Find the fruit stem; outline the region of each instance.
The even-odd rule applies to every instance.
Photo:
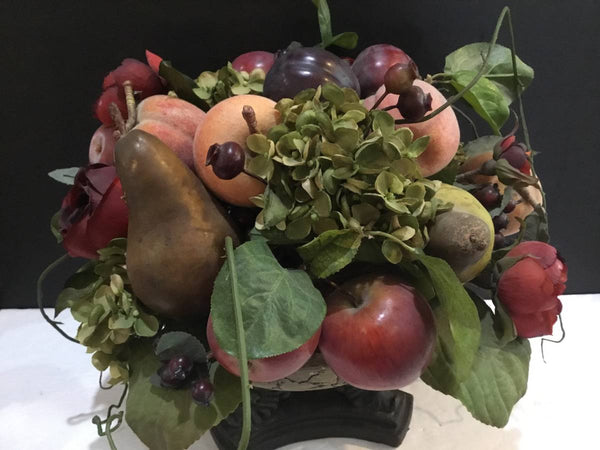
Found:
[[[135,99],[131,82],[128,80],[123,83],[123,87],[125,92],[126,102],[128,114],[127,122],[125,124],[125,133],[129,132],[135,125],[137,120],[137,113]]]
[[[448,99],[445,103],[429,114],[418,120],[411,121],[404,119],[399,119],[394,122],[397,124],[418,123],[426,121],[433,118],[442,112],[447,108],[462,98],[480,79],[488,68],[487,63],[492,52],[492,49],[496,43],[500,29],[506,15],[511,13],[508,7],[504,7],[497,21],[493,35],[489,45],[487,53],[480,69],[474,78],[461,90],[456,94]]]
[[[256,116],[254,109],[249,105],[244,105],[242,111],[242,115],[248,126],[250,134],[260,134],[258,127]]]
[[[251,429],[251,409],[250,388],[248,376],[248,363],[242,312],[238,289],[237,273],[235,265],[234,257],[233,241],[231,237],[227,235],[225,242],[227,261],[230,274],[230,280],[234,310],[234,314],[237,338],[238,361],[239,361],[242,395],[243,421],[238,450],[244,450],[248,447]]]
[[[401,246],[406,250],[410,252],[410,253],[417,254],[417,251],[412,247],[411,247],[401,240],[391,234],[385,232],[379,231],[371,231],[367,233],[370,236],[377,236],[384,237],[393,241]]]
[[[250,172],[249,172],[245,169],[241,171],[243,172],[243,173],[261,182],[266,185],[267,185],[267,182],[265,180],[258,176]]]
[[[43,306],[43,288],[42,286],[48,274],[52,271],[59,265],[70,257],[68,254],[64,254],[56,260],[47,266],[44,270],[40,275],[37,281],[37,304],[43,318],[64,337],[70,341],[80,344],[78,340],[70,336],[59,327],[60,322],[51,319],[46,313]]]
[[[119,109],[116,103],[112,102],[108,107],[110,115],[116,126],[116,130],[114,134],[116,139],[118,139],[125,134],[125,122]]]
[[[389,93],[390,92],[386,89],[382,95],[380,96],[372,107],[371,110],[372,110],[376,109],[387,96]],[[390,109],[392,109],[396,107],[395,105]]]
[[[470,125],[473,131],[476,138],[479,138],[480,136],[478,132],[477,128],[474,122],[466,113],[456,106],[453,105],[452,108],[467,121]]]

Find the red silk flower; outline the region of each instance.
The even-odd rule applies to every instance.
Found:
[[[507,257],[525,257],[503,272],[498,283],[497,293],[500,301],[504,305],[514,322],[519,336],[524,338],[528,338],[552,334],[552,328],[563,307],[557,296],[564,292],[567,279],[567,267],[555,248],[548,244],[536,241],[524,241],[508,252]]]
[[[114,238],[127,236],[128,216],[128,210],[123,198],[123,193],[120,181],[117,177],[115,167],[101,164],[93,164],[79,170],[75,178],[74,184],[63,200],[60,213],[59,224],[63,240],[63,246],[71,256],[92,259],[98,258],[97,250],[103,248]]]

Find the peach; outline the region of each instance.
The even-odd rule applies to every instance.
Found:
[[[96,130],[91,139],[89,149],[89,155],[88,155],[90,164],[100,163],[108,165],[114,165],[114,149],[116,141],[114,136],[115,128],[111,126],[103,125]]]
[[[509,220],[508,226],[499,232],[504,236],[508,236],[518,232],[520,228],[520,224],[517,218],[523,219],[533,212],[533,208],[528,202],[521,201],[512,212],[508,214]],[[493,158],[493,151],[478,154],[468,159],[460,166],[459,171],[461,173],[477,169],[484,163]],[[497,183],[500,192],[502,195],[505,189],[505,185],[499,182],[498,178],[495,176],[478,175],[471,178],[472,182],[478,184],[493,184]],[[542,203],[542,197],[540,190],[533,186],[528,186],[526,189],[535,202]],[[515,201],[521,200],[521,196],[515,191],[512,196]]]
[[[190,103],[175,97],[164,95],[154,95],[143,100],[137,107],[138,124],[134,128],[148,132],[158,138],[176,153],[179,158],[193,170],[194,166],[193,155],[193,141],[196,130],[203,123],[206,113]]]
[[[229,180],[224,180],[217,177],[210,166],[206,166],[206,157],[210,146],[216,143],[221,144],[230,141],[236,142],[246,150],[246,140],[250,133],[248,126],[242,115],[243,107],[247,105],[252,107],[255,113],[258,129],[261,133],[267,133],[269,129],[278,123],[280,113],[274,108],[276,104],[272,99],[255,95],[239,95],[221,101],[208,111],[202,127],[197,130],[194,140],[194,160],[197,173],[205,184],[217,197],[226,202],[237,206],[250,207],[255,206],[248,198],[264,193],[265,184],[243,172]]]
[[[415,139],[422,136],[429,135],[430,141],[425,151],[416,159],[424,177],[432,175],[444,168],[453,158],[458,148],[460,141],[460,130],[456,116],[453,109],[449,107],[435,117],[422,123],[407,124],[400,126],[410,128],[414,134]],[[432,97],[432,111],[446,102],[446,98],[432,85],[421,80],[415,80],[413,84],[422,88],[425,94],[429,93]],[[385,86],[381,86],[374,95],[367,97],[364,101],[364,106],[369,110],[385,90]],[[389,94],[378,107],[380,109],[397,104],[398,95]],[[396,108],[388,112],[396,119],[401,119],[402,115]]]

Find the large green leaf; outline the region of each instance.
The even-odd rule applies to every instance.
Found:
[[[518,338],[505,345],[501,343],[494,329],[494,321],[492,313],[484,304],[480,309],[482,333],[481,344],[468,377],[457,385],[448,386],[443,379],[445,375],[444,371],[436,372],[429,371],[428,376],[436,379],[436,385],[445,387],[441,391],[458,399],[462,402],[476,419],[486,424],[498,427],[502,427],[507,424],[513,407],[520,398],[525,394],[527,387],[530,353],[530,346],[528,340]]]
[[[466,92],[463,97],[484,120],[492,127],[493,131],[497,134],[510,115],[509,104],[497,86],[492,82],[485,78],[480,78],[475,85]],[[452,73],[451,83],[456,90],[460,91],[469,84],[478,72],[465,70]]]
[[[273,255],[265,240],[257,239],[245,243],[235,249],[235,259],[239,296],[241,300],[248,359],[264,358],[289,352],[301,346],[316,332],[325,317],[326,306],[322,295],[313,285],[307,273],[300,270],[287,270],[280,265]],[[220,344],[225,351],[233,355],[237,355],[237,338],[235,328],[233,302],[229,268],[226,263],[217,276],[211,300],[211,313],[215,333]]]
[[[330,230],[321,234],[310,242],[298,248],[298,252],[307,265],[310,272],[315,276],[319,278],[325,278],[337,272],[350,263],[357,254],[362,238],[360,233],[351,229],[343,230]]]
[[[514,77],[511,53],[510,49],[497,44],[493,46],[487,64],[487,68],[484,77],[494,83],[502,93],[509,104],[516,99],[516,95],[514,85]],[[465,70],[478,72],[482,66],[483,60],[489,49],[489,43],[482,42],[470,44],[458,49],[447,56],[446,58],[444,71],[450,74]],[[519,80],[523,90],[528,87],[534,77],[534,70],[520,59],[516,56],[516,65]]]
[[[220,367],[216,370],[213,382],[215,391],[213,399],[208,407],[198,405],[193,401],[189,390],[176,390],[156,387],[151,384],[150,378],[160,366],[160,362],[153,352],[151,340],[146,339],[138,342],[132,347],[131,356],[129,360],[131,374],[130,379],[130,388],[126,403],[125,419],[131,428],[144,444],[154,450],[178,450],[188,448],[207,431],[236,409],[241,400],[240,379]]]
[[[433,387],[440,390],[445,386],[455,386],[469,376],[479,345],[481,330],[477,309],[475,305],[449,265],[442,259],[426,255],[419,255],[418,260],[426,269],[436,294],[436,298],[439,304],[434,306],[434,312],[438,336],[438,341],[433,360],[423,377],[425,381]]]

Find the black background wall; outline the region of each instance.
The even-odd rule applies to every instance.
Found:
[[[214,70],[243,52],[259,49],[275,51],[295,39],[309,46],[319,41],[315,9],[309,0],[261,1],[206,0],[184,1],[67,1],[1,0],[0,5],[0,130],[0,232],[0,307],[33,307],[36,278],[40,271],[63,251],[49,232],[49,218],[58,209],[67,187],[49,179],[46,174],[53,169],[86,164],[89,140],[98,123],[91,115],[91,105],[100,93],[102,77],[125,57],[143,58],[146,47],[174,62],[181,70],[194,75],[208,69]],[[600,292],[599,254],[600,184],[596,176],[600,165],[600,82],[600,38],[598,32],[600,2],[593,0],[537,0],[509,2],[513,13],[519,56],[536,69],[536,79],[524,96],[533,146],[541,153],[536,161],[548,197],[552,239],[569,263],[569,292]],[[444,1],[426,0],[350,1],[330,0],[334,32],[357,31],[360,37],[358,50],[375,43],[389,43],[399,46],[414,58],[423,74],[442,71],[445,55],[466,43],[489,40],[498,14],[507,1]],[[48,280],[48,301],[58,292],[62,282],[82,261],[73,261]],[[501,42],[508,45],[508,32],[501,33]]]

